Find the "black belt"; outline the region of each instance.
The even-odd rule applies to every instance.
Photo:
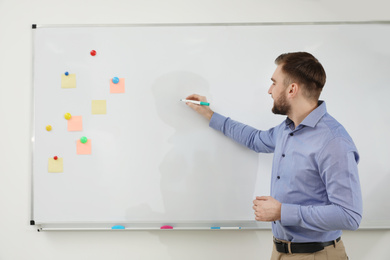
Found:
[[[327,242],[320,242],[300,243],[291,243],[291,253],[314,253],[322,250],[327,246],[336,244],[335,243],[335,241],[329,241]],[[276,239],[274,239],[274,243],[277,251],[281,253],[290,253],[288,247],[288,243],[286,243]],[[340,237],[336,239],[336,242],[339,242],[341,238]]]

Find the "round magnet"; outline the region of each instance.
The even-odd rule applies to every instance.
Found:
[[[68,120],[72,118],[70,117],[72,117],[70,113],[66,113],[64,116],[65,119]]]
[[[80,142],[84,144],[85,143],[88,141],[87,137],[84,136],[80,138]]]
[[[53,157],[54,160],[58,160],[58,157],[56,156]]]
[[[68,76],[69,74],[70,73],[66,71],[64,74],[66,75],[64,76]]]
[[[52,126],[51,125],[47,125],[46,128],[47,131],[51,131],[52,130]]]
[[[91,56],[96,56],[97,52],[94,50],[93,50],[90,52]]]
[[[119,78],[118,77],[114,77],[112,80],[113,83],[115,84],[119,83]]]

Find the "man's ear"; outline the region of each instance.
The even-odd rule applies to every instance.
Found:
[[[293,98],[296,97],[296,96],[300,90],[300,88],[299,84],[295,83],[293,83],[288,86],[288,91],[287,95],[289,98]]]

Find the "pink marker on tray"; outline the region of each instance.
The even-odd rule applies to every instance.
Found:
[[[165,226],[161,226],[160,229],[173,229],[173,227],[168,225],[163,225]]]

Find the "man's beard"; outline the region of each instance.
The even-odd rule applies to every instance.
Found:
[[[287,99],[285,95],[281,95],[277,100],[274,100],[274,105],[272,109],[272,111],[274,114],[287,115],[290,111],[291,107],[290,104],[287,103]]]

